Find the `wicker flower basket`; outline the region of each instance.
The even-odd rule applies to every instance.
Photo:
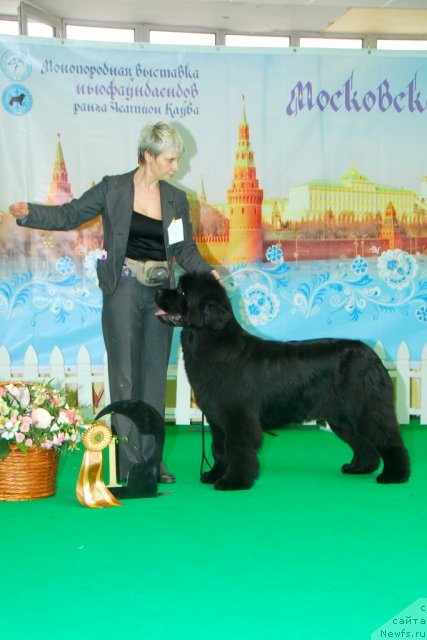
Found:
[[[60,454],[53,450],[43,450],[32,447],[26,452],[22,452],[17,447],[12,445],[9,453],[6,458],[0,461],[0,501],[11,501],[30,500],[52,496],[56,491],[56,480]]]
[[[47,385],[43,385],[36,382],[26,382],[15,380],[10,382],[0,382],[0,410],[3,416],[3,421],[0,425],[0,432],[3,432],[2,455],[0,459],[0,501],[9,501],[30,500],[52,496],[56,493],[56,480],[59,464],[60,450],[72,450],[80,440],[80,426],[83,422],[78,411],[70,408],[61,394]],[[12,415],[9,424],[17,425],[15,433],[8,424],[8,417]],[[4,458],[5,449],[4,443],[5,439],[9,447]],[[12,437],[4,438],[4,433]]]

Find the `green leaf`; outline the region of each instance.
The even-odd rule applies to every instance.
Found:
[[[29,447],[22,443],[18,443],[20,444],[17,444],[18,448],[21,452],[26,453],[28,451]]]
[[[9,445],[8,442],[3,439],[0,439],[0,460],[2,460],[6,458],[10,451]]]

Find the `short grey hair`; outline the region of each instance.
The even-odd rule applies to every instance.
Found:
[[[144,154],[146,150],[152,156],[157,157],[164,151],[171,149],[180,157],[184,151],[184,143],[179,133],[173,128],[165,122],[159,122],[153,125],[151,124],[147,125],[141,130],[138,141],[138,162],[141,166],[145,161]]]

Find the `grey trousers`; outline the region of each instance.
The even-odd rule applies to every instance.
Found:
[[[155,313],[158,308],[154,301],[157,288],[140,284],[134,277],[122,276],[116,289],[112,294],[103,296],[102,328],[107,353],[111,401],[126,400],[141,400],[153,406],[164,417],[167,374],[173,328],[160,322]],[[131,467],[148,459],[154,452],[154,436],[141,436],[133,421],[116,413],[113,417],[113,424],[118,436],[127,438],[127,441],[119,440],[119,480],[125,480]]]

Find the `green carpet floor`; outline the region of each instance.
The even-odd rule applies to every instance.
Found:
[[[402,431],[412,458],[413,476],[407,485],[378,486],[374,475],[355,477],[342,475],[338,469],[350,458],[350,449],[333,434],[315,430],[291,430],[274,437],[266,435],[261,455],[262,474],[251,491],[222,493],[198,482],[202,438],[198,428],[168,427],[165,460],[178,479],[172,494],[161,498],[127,501],[122,508],[84,509],[75,498],[75,485],[83,454],[65,455],[61,460],[56,497],[28,502],[0,502],[1,575],[1,604],[0,633],[5,640],[92,640],[128,637],[137,640],[253,640],[369,639],[373,631],[419,598],[427,597],[426,506],[427,474],[427,428],[411,425]]]

